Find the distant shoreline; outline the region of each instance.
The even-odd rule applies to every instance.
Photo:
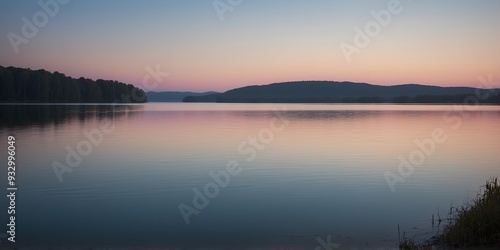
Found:
[[[129,105],[134,106],[138,106],[148,104],[209,104],[300,104],[333,105],[340,105],[353,106],[358,105],[375,106],[382,105],[405,106],[445,106],[462,104],[464,103],[297,103],[299,102],[291,103],[265,102],[259,103],[253,102],[255,103],[247,102],[249,103],[241,102],[227,103],[211,102],[193,102],[171,101],[152,101],[154,102],[136,103],[34,103],[29,103],[25,102],[21,103],[0,103],[0,105],[5,106],[22,106],[40,106],[44,105],[73,106],[85,105],[88,106],[96,105],[109,106],[115,105],[116,106],[125,106]],[[499,103],[479,103],[473,105],[484,106],[499,106]]]
[[[469,87],[443,87],[412,84],[389,86],[374,85],[365,83],[342,82],[326,81],[301,81],[299,82],[291,82],[275,83],[267,85],[258,85],[239,88],[220,93],[204,95],[188,96],[183,99],[184,102],[196,102],[207,103],[211,102],[220,103],[314,103],[363,104],[464,104],[500,104],[500,89],[475,88]]]

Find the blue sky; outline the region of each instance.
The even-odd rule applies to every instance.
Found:
[[[17,54],[8,37],[9,33],[21,34],[23,16],[32,21],[34,15],[43,10],[36,0],[0,0],[0,65],[36,68],[58,71],[76,77],[114,79],[140,86],[148,67],[158,67],[170,75],[159,83],[156,90],[188,90],[197,91],[216,90],[221,91],[245,85],[297,80],[344,80],[388,85],[404,83],[416,83],[451,86],[460,85],[475,86],[478,76],[497,73],[500,66],[500,28],[500,1],[486,0],[400,1],[403,12],[392,15],[390,24],[371,39],[369,45],[347,59],[339,46],[343,43],[352,44],[356,35],[355,28],[364,29],[367,23],[374,20],[370,12],[387,10],[390,0],[353,1],[245,0],[224,14],[224,21],[220,20],[212,0],[153,0],[149,1],[127,0],[71,0],[66,4],[59,4],[59,12],[46,23],[28,43],[19,45]],[[40,0],[45,3],[57,0]],[[219,1],[229,5],[227,0]]]

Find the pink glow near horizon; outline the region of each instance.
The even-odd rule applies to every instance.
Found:
[[[75,77],[116,80],[133,84],[143,89],[159,91],[224,91],[239,87],[289,81],[318,80],[363,82],[380,85],[413,84],[479,87],[479,76],[493,75],[494,83],[489,87],[500,88],[500,49],[498,28],[500,3],[484,1],[445,1],[434,3],[400,1],[404,11],[392,17],[390,24],[382,28],[358,54],[353,54],[350,64],[338,46],[344,42],[353,44],[356,26],[362,28],[373,19],[370,11],[381,11],[387,8],[388,1],[380,0],[361,3],[312,3],[305,1],[285,7],[277,3],[257,0],[245,2],[221,21],[210,3],[187,1],[180,3],[154,2],[154,6],[131,1],[110,1],[105,3],[97,1],[73,2],[62,7],[60,12],[26,44],[22,43],[20,53],[14,53],[9,39],[0,39],[0,65],[57,71]],[[30,17],[37,6],[35,1],[19,5],[3,3],[9,11],[2,15],[0,33],[19,32],[22,26],[21,17]],[[153,68],[157,65],[168,74],[155,89],[147,89],[143,82],[148,66]],[[137,19],[130,19],[129,14],[135,14]]]

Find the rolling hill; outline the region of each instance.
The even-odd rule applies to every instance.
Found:
[[[216,102],[239,103],[458,103],[462,102],[469,96],[476,94],[476,88],[466,87],[443,87],[412,84],[389,86],[383,86],[364,83],[341,82],[325,81],[301,81],[299,82],[289,82],[250,86],[235,89],[219,94],[212,94],[201,96],[188,96],[184,98],[184,102]],[[498,93],[498,89],[494,89],[495,93],[490,95],[489,98],[481,101],[491,103],[500,103]],[[480,90],[482,94],[491,90]]]

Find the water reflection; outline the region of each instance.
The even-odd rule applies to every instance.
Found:
[[[69,105],[41,105],[37,104],[35,105],[0,105],[0,129],[9,128],[14,128],[18,129],[23,127],[36,126],[43,127],[49,125],[59,125],[74,120],[84,121],[86,120],[93,119],[116,118],[128,115],[144,109],[143,105]]]
[[[1,106],[0,139],[14,130],[19,156],[19,175],[23,181],[19,211],[19,235],[23,235],[23,243],[28,246],[101,247],[172,248],[239,249],[244,248],[315,249],[317,236],[330,236],[344,248],[370,249],[397,245],[397,224],[411,236],[431,230],[430,217],[438,208],[447,208],[451,202],[460,203],[489,177],[498,173],[500,128],[494,125],[500,121],[500,108],[481,107],[475,112],[470,112],[456,131],[443,117],[452,106],[394,106],[243,104],[148,104],[142,105],[111,106],[107,105]],[[413,141],[427,139],[436,127],[442,128],[448,136],[446,143],[440,144],[423,165],[416,168],[413,175],[397,186],[397,192],[392,194],[382,174],[387,171],[397,171],[399,155],[407,157],[417,147]],[[222,171],[230,160],[239,161],[243,169],[198,216],[192,216],[192,224],[186,225],[178,207],[180,203],[192,204],[194,188],[201,188],[212,180],[209,173]],[[64,175],[64,182],[59,182],[51,166],[54,161],[66,164],[67,148],[77,149],[87,138],[83,132],[99,129],[100,120],[115,119],[114,130],[102,136],[102,142],[93,149],[72,172]],[[258,152],[254,161],[247,162],[248,154],[239,154],[238,146],[270,125],[277,112],[291,122],[282,131],[274,134],[274,139]],[[7,151],[0,151],[0,159],[5,159]],[[0,179],[6,179],[6,172],[0,172]]]

